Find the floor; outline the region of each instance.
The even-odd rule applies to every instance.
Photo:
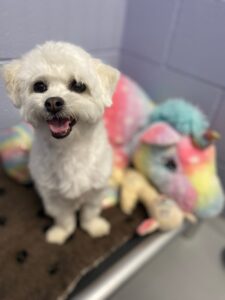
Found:
[[[197,231],[189,234],[188,237],[181,236],[175,240],[163,250],[151,261],[111,297],[110,300],[178,300],[213,300],[225,300],[225,268],[221,261],[221,253],[225,246],[225,218],[219,218],[206,222],[201,225]]]

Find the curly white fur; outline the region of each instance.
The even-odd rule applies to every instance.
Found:
[[[8,92],[15,106],[19,108],[23,117],[35,127],[35,137],[30,157],[30,170],[37,189],[42,198],[46,212],[54,219],[55,225],[48,230],[46,237],[49,242],[61,244],[73,233],[76,227],[76,218],[73,213],[80,209],[81,227],[93,237],[102,236],[110,232],[110,224],[100,216],[101,208],[101,202],[107,182],[111,172],[112,162],[112,156],[102,118],[105,106],[111,106],[111,98],[119,76],[119,72],[113,68],[92,57],[82,49],[71,44],[60,42],[47,42],[24,55],[21,59],[13,61],[4,67],[4,76]],[[52,136],[46,121],[49,116],[44,104],[48,97],[61,97],[65,102],[65,106],[59,116],[76,118],[78,121],[68,136],[62,139],[56,139]],[[85,83],[88,90],[80,94],[69,90],[68,86],[71,79]],[[34,82],[44,80],[48,85],[48,90],[43,93],[34,93],[32,89]]]

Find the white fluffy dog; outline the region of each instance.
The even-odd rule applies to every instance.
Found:
[[[20,59],[12,61],[4,67],[3,73],[8,93],[15,106],[19,108],[24,119],[32,124],[35,129],[35,137],[30,157],[30,171],[38,191],[42,198],[46,212],[53,218],[55,223],[47,232],[46,237],[48,242],[62,244],[74,231],[76,227],[76,221],[75,212],[80,210],[80,227],[93,237],[98,237],[106,235],[110,232],[110,224],[100,215],[101,209],[101,203],[111,170],[112,164],[112,154],[103,122],[103,116],[104,108],[111,105],[111,98],[119,76],[119,72],[113,68],[92,57],[82,49],[71,44],[60,42],[47,42],[26,54]]]

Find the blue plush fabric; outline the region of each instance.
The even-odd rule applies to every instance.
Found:
[[[155,108],[152,113],[150,117],[150,123],[154,123],[159,121],[163,121],[168,123],[178,131],[183,134],[192,136],[193,138],[199,146],[204,147],[208,146],[208,141],[204,138],[204,134],[209,127],[209,123],[206,117],[199,109],[183,99],[168,99],[168,100]]]

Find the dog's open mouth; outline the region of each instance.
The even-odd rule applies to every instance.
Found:
[[[54,117],[53,119],[49,120],[47,120],[47,124],[48,124],[50,130],[53,137],[59,139],[64,138],[69,135],[71,131],[73,126],[76,124],[77,120],[72,118],[62,118]]]

